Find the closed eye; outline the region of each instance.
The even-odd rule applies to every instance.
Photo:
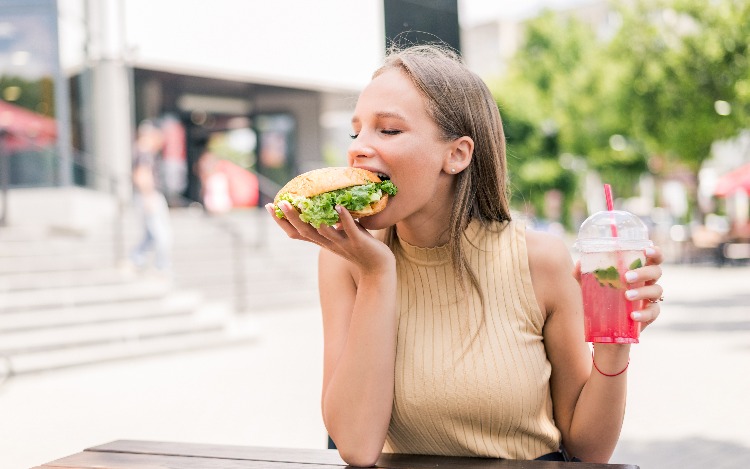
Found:
[[[387,135],[397,135],[403,132],[401,130],[397,130],[385,129],[380,132]]]

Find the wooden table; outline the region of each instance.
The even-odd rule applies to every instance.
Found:
[[[346,465],[335,450],[265,448],[255,447],[124,440],[120,440],[88,449],[32,469],[248,469],[340,469]],[[442,468],[475,469],[639,469],[635,465],[554,462],[546,461],[521,461],[490,459],[383,454],[378,462],[378,467],[396,469]]]

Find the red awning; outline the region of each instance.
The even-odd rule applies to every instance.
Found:
[[[750,194],[750,164],[746,164],[721,176],[718,181],[713,194],[719,197],[725,197],[733,194],[738,191],[743,191]]]
[[[54,119],[4,101],[0,99],[0,126],[7,134],[5,144],[11,151],[26,148],[30,146],[43,147],[55,144],[57,133],[57,125]]]

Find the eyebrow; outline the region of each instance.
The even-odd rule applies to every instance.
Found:
[[[406,118],[403,115],[396,112],[382,111],[375,113],[375,117],[380,118],[392,118],[401,120],[406,122]],[[361,120],[356,116],[352,116],[352,123],[357,123]]]

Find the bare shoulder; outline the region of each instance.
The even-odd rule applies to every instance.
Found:
[[[562,239],[556,236],[546,233],[527,230],[526,235],[527,254],[532,282],[538,303],[542,311],[547,315],[558,309],[561,299],[565,296],[564,292],[577,287],[573,274],[574,267],[569,250]]]
[[[548,273],[556,272],[563,268],[568,274],[572,273],[573,266],[570,252],[564,241],[559,237],[547,233],[530,230],[526,230],[526,235],[527,253],[531,270],[542,270]]]

